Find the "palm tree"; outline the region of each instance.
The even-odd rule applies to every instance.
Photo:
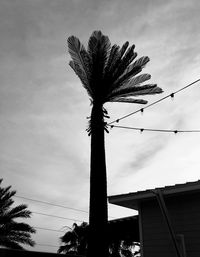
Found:
[[[94,252],[96,257],[108,257],[108,239],[106,238],[107,212],[107,189],[106,166],[104,139],[104,130],[107,130],[107,125],[103,118],[107,117],[107,112],[103,105],[107,102],[121,102],[142,104],[146,104],[147,100],[131,98],[140,95],[150,95],[162,93],[162,89],[155,84],[150,84],[140,85],[152,77],[148,74],[144,74],[138,75],[150,59],[146,56],[142,57],[136,60],[137,54],[134,50],[135,46],[133,45],[129,47],[129,43],[125,42],[122,47],[115,45],[111,46],[109,38],[101,33],[101,31],[94,31],[89,39],[87,49],[80,43],[79,39],[74,36],[68,37],[68,47],[72,60],[68,63],[78,76],[87,92],[91,101],[92,107],[88,130],[88,134],[91,135],[91,150],[90,173],[90,187],[89,236],[87,257],[94,257]],[[101,247],[99,247],[99,242],[101,242]]]
[[[84,222],[78,226],[75,222],[72,227],[73,228],[69,228],[70,230],[65,233],[60,239],[62,244],[58,249],[58,253],[63,253],[71,255],[85,255],[87,250],[88,238],[88,227],[89,229],[88,223]],[[112,228],[108,228],[109,234],[109,257],[131,257],[138,256],[138,254],[137,253],[133,253],[132,249],[134,249],[136,245],[139,246],[139,243],[136,242],[129,237],[127,238],[122,238],[124,239],[117,237],[113,238],[112,232]],[[99,247],[101,246],[101,242],[100,241]]]
[[[63,245],[60,246],[58,250],[58,253],[72,254],[79,255],[86,255],[87,244],[88,234],[88,224],[85,222],[84,222],[80,225],[76,225],[78,224],[74,223],[72,229],[69,230],[71,231],[68,231],[60,238]]]
[[[28,209],[27,211],[27,206],[23,204],[13,207],[11,207],[14,202],[11,198],[16,194],[16,191],[10,191],[11,186],[9,186],[5,188],[0,187],[0,247],[10,248],[15,249],[23,249],[22,245],[20,244],[25,244],[30,246],[34,246],[35,242],[31,239],[31,233],[35,233],[35,229],[34,229],[29,225],[25,223],[21,222],[16,222],[15,219],[20,218],[29,218],[31,214],[31,213]],[[2,179],[1,178],[0,181],[0,185],[2,181]]]

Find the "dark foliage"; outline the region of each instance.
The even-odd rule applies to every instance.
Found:
[[[80,225],[76,225],[78,224],[74,223],[72,229],[71,229],[64,234],[65,235],[60,238],[62,245],[58,248],[58,253],[70,254],[75,255],[86,255],[87,250],[88,238],[88,225],[85,221]],[[139,243],[132,241],[134,240],[127,239],[121,240],[123,239],[111,239],[110,237],[109,242],[109,257],[134,257],[139,256],[139,251],[133,251],[136,246],[139,246]],[[101,247],[101,245],[99,242],[99,247]]]
[[[35,229],[32,228],[32,227],[25,223],[16,221],[17,218],[29,218],[31,214],[31,213],[28,209],[27,211],[27,206],[23,204],[13,207],[12,206],[14,202],[12,198],[16,193],[16,191],[11,191],[11,186],[9,186],[5,188],[0,187],[0,247],[10,248],[15,249],[23,249],[22,245],[25,244],[25,245],[34,246],[35,242],[31,239],[31,233],[35,233]],[[0,179],[0,186],[2,182],[2,179]]]
[[[129,94],[128,96],[133,96],[155,94],[162,93],[162,89],[153,84],[148,84],[147,87],[141,84],[152,77],[148,74],[143,74],[136,77],[135,76],[142,71],[145,66],[150,60],[148,56],[144,56],[134,61],[137,56],[135,49],[135,45],[133,45],[128,48],[129,43],[127,41],[122,47],[115,45],[111,46],[109,38],[101,33],[101,31],[94,31],[89,39],[87,51],[85,48],[75,36],[68,37],[68,46],[71,57],[70,65],[81,80],[83,85],[86,89],[93,103],[97,102],[101,104],[111,101],[113,102],[118,101],[119,96],[123,98],[123,102],[126,102],[127,97],[124,93],[124,89],[128,90]],[[134,99],[128,100],[129,102],[135,103]],[[141,94],[139,93],[141,88]],[[138,100],[137,103],[141,103]]]

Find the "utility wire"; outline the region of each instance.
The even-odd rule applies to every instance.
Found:
[[[33,226],[33,228],[41,230],[51,231],[53,232],[66,233],[64,231],[52,229],[46,228],[41,227]]]
[[[64,219],[78,222],[85,222],[82,220],[74,219],[60,216],[52,215],[44,213],[37,212],[31,211],[32,213],[45,216],[56,218]]]
[[[191,86],[200,81],[200,79],[195,80],[197,81],[193,81],[193,82],[178,90],[158,100],[146,106],[135,111],[123,116],[122,117],[115,120],[107,124],[108,125],[110,125],[116,122],[118,123],[119,121],[128,117],[139,112],[142,112],[143,114],[143,111],[151,106],[152,106],[168,98],[169,97],[173,98],[175,94],[176,94],[185,89]]]
[[[90,212],[83,210],[79,209],[66,206],[55,204],[48,202],[35,199],[29,198],[23,196],[15,195],[16,196],[12,196],[14,197],[28,200],[41,203],[48,205],[49,205],[62,208],[68,209],[80,212],[87,213],[87,214]],[[110,216],[107,217],[111,218],[115,218],[116,217]]]
[[[111,128],[120,128],[124,129],[137,130],[141,132],[146,131],[157,132],[161,132],[176,133],[174,134],[179,133],[193,133],[200,132],[200,130],[176,130],[162,129],[158,129],[146,128],[130,127],[126,126],[110,125]]]
[[[52,247],[59,248],[60,246],[51,245],[47,244],[41,244],[37,243],[35,244],[39,246],[43,246]]]
[[[34,199],[21,196],[17,195],[13,196],[15,197],[28,200],[37,202],[53,206],[58,207],[69,209],[80,212],[88,213],[88,211],[83,210],[79,209],[66,206],[55,204],[48,202]]]

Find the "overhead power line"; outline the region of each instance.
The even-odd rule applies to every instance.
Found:
[[[56,218],[65,219],[65,220],[69,220],[77,222],[85,222],[82,220],[74,219],[60,216],[48,214],[44,213],[31,211],[32,213],[45,216]]]
[[[36,245],[41,246],[48,247],[52,247],[59,248],[60,246],[53,245],[47,244],[42,244],[36,243]]]
[[[126,129],[133,130],[137,130],[141,132],[145,131],[156,132],[174,133],[176,134],[179,133],[196,133],[200,132],[200,130],[176,130],[162,129],[158,129],[146,128],[130,127],[126,126],[110,125],[111,128],[117,128]]]
[[[194,81],[191,83],[168,95],[148,105],[146,105],[146,106],[135,111],[123,116],[122,117],[115,120],[107,124],[108,125],[110,125],[116,122],[118,123],[121,120],[126,118],[139,112],[142,112],[143,113],[145,109],[146,109],[166,99],[170,97],[173,98],[174,98],[174,95],[191,86],[200,81],[200,79],[196,79],[198,80]]]
[[[37,202],[53,206],[58,207],[64,208],[80,212],[88,213],[88,211],[83,210],[75,208],[74,208],[67,206],[55,204],[48,202],[35,199],[29,198],[22,196],[16,195],[13,197],[15,197],[28,200]]]
[[[34,226],[33,227],[33,228],[41,230],[50,231],[54,232],[65,233],[64,231],[58,230],[47,228],[40,227]]]
[[[31,198],[28,198],[23,196],[15,195],[16,196],[12,196],[14,197],[28,200],[36,202],[41,203],[52,206],[63,208],[73,210],[79,212],[88,213],[86,214],[90,213],[87,211],[75,208],[74,208],[67,206],[55,204],[48,202],[35,199]],[[115,218],[116,217],[110,216],[107,217],[111,218]]]

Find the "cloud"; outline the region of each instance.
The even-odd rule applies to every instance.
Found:
[[[156,156],[158,152],[159,152],[166,146],[166,142],[162,136],[162,138],[161,140],[157,139],[159,138],[157,137],[148,142],[148,147],[143,145],[140,149],[139,148],[133,157],[134,161],[133,161],[129,164],[132,173],[135,173],[141,170],[142,168],[147,167],[149,163],[156,160]],[[123,173],[123,176],[126,176],[126,171],[124,175]]]

